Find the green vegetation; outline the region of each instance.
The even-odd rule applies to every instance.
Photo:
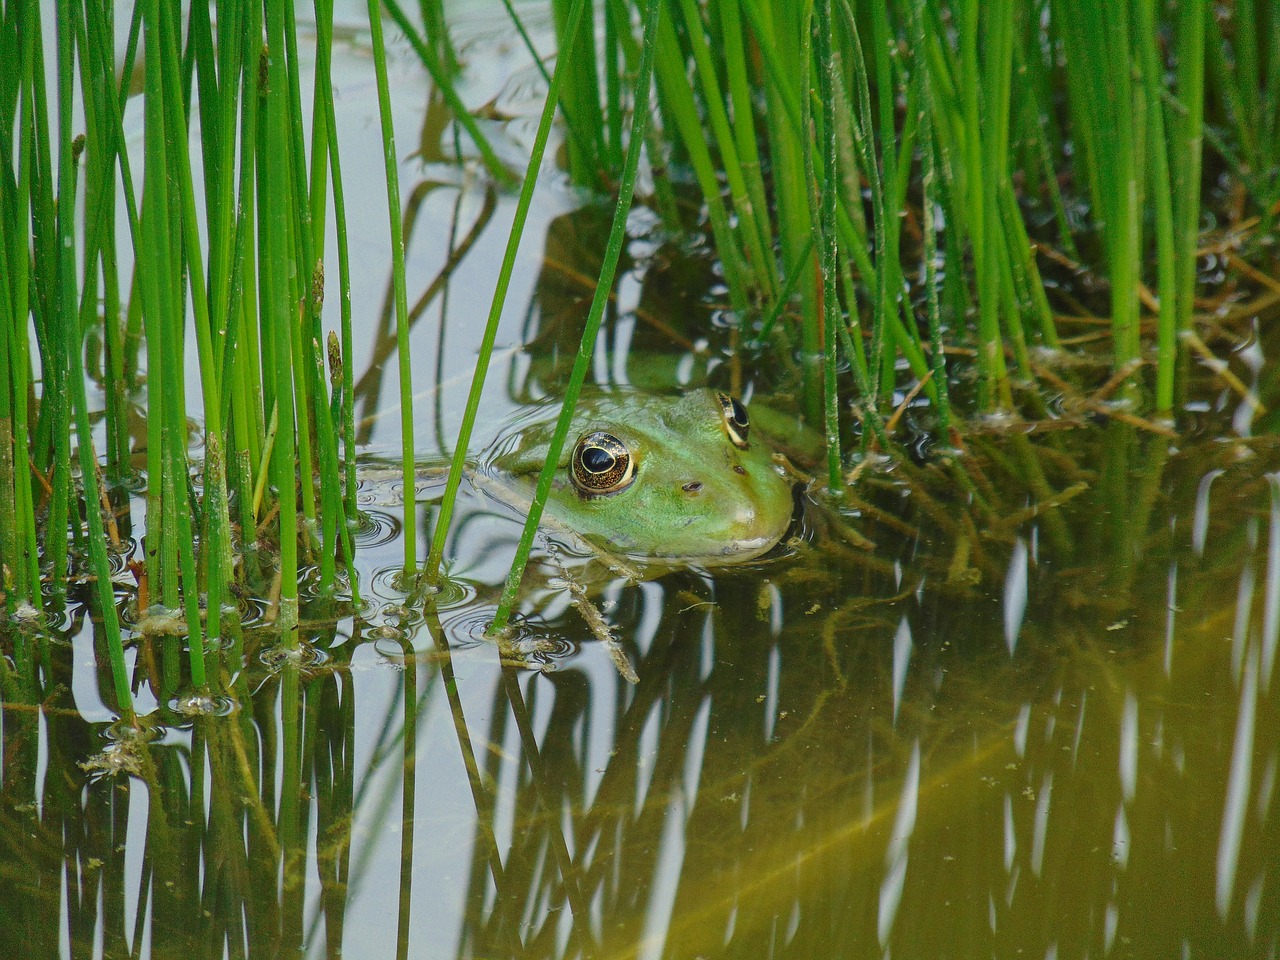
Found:
[[[552,0],[559,54],[546,79],[549,94],[527,168],[452,466],[426,558],[426,583],[436,583],[499,319],[557,107],[573,183],[618,197],[612,232],[566,398],[566,425],[615,279],[634,191],[674,231],[710,234],[744,357],[765,357],[798,392],[802,413],[826,435],[825,485],[838,491],[862,452],[900,453],[894,410],[916,395],[938,442],[962,440],[963,417],[1003,411],[1038,419],[1063,388],[1089,396],[1090,409],[1163,431],[1148,415],[1176,421],[1188,345],[1208,354],[1195,329],[1203,181],[1225,174],[1237,188],[1244,258],[1269,271],[1267,237],[1280,199],[1280,18],[1265,4],[1038,2],[695,0]],[[356,509],[351,312],[343,187],[330,70],[332,3],[317,4],[312,120],[305,122],[294,7],[288,0],[184,9],[168,0],[138,0],[121,65],[113,48],[115,4],[60,0],[51,22],[31,0],[5,0],[0,19],[0,108],[0,558],[6,615],[62,608],[77,577],[92,581],[120,715],[132,711],[118,612],[126,609],[139,632],[165,636],[164,691],[217,692],[205,654],[237,636],[233,596],[267,597],[284,647],[296,646],[300,580],[313,570],[316,597],[358,596],[358,583],[343,574]],[[396,2],[369,2],[389,205],[405,490],[414,488],[413,411],[400,191],[381,14],[406,34],[487,173],[498,185],[513,180],[452,84],[459,68],[440,3],[423,3],[419,27]],[[1103,322],[1108,367],[1059,370],[1070,326]],[[332,333],[325,377],[324,247],[330,226],[337,239],[341,338]],[[144,562],[131,565],[126,605],[117,566],[129,559],[127,489],[146,485]],[[1062,299],[1045,271],[1084,271],[1105,294],[1086,304]],[[505,623],[541,508],[536,499],[497,621]],[[404,574],[417,576],[420,548],[411,498],[404,515]],[[184,370],[197,369],[202,423],[193,444]],[[142,168],[126,149],[126,115],[143,117]],[[145,414],[146,441],[131,440],[128,419]],[[112,228],[124,203],[125,250]],[[525,44],[533,46],[512,5],[505,6]],[[15,665],[31,663],[23,638]]]
[[[456,906],[460,955],[634,956],[672,894],[666,954],[822,956],[861,939],[902,956],[936,928],[1007,946],[1053,935],[1053,950],[1105,952],[1179,897],[1189,905],[1148,950],[1275,943],[1274,823],[1249,791],[1275,771],[1277,701],[1270,687],[1280,630],[1280,443],[1257,435],[1280,371],[1250,336],[1280,311],[1280,13],[1264,2],[1116,0],[556,0],[502,5],[536,66],[519,75],[545,97],[537,127],[467,97],[468,46],[452,44],[442,0],[369,2],[370,30],[335,27],[332,0],[300,27],[292,0],[183,5],[173,0],[0,0],[0,840],[6,899],[0,954],[331,955],[382,931],[398,868],[396,944],[441,943]],[[562,449],[576,398],[603,355],[596,334],[691,303],[680,362],[776,402],[775,418],[819,434],[805,541],[764,573],[682,574],[607,594],[607,615],[577,623],[594,594],[545,617],[535,591],[518,592],[552,474],[545,469],[504,585],[485,510],[460,503],[490,363],[500,351],[554,161],[583,205],[554,221],[529,310],[560,366],[519,397],[564,390],[554,450]],[[400,555],[363,609],[355,567],[358,428],[353,358],[376,307],[353,301],[338,111],[330,75],[336,33],[355,46],[378,96],[377,213],[350,242],[388,236],[387,330],[370,373],[396,362]],[[437,482],[417,454],[410,331],[489,222],[512,222],[484,275],[494,285],[462,420],[426,513],[416,488]],[[418,145],[392,122],[398,33],[432,79],[428,119],[466,173],[400,188]],[[438,187],[457,191],[444,266],[411,308],[414,223]],[[1226,845],[1204,821],[1241,778],[1240,873],[1223,878]],[[609,634],[624,684],[553,647]],[[698,289],[672,296],[662,259],[699,274]],[[559,268],[576,295],[548,333]],[[484,210],[457,245],[458,211],[483,194]],[[1245,385],[1231,373],[1257,355],[1267,364]],[[528,674],[530,662],[572,667],[551,679]],[[475,650],[486,627],[508,642]]]
[[[720,0],[704,5],[671,2],[665,6],[657,69],[665,163],[686,163],[693,171],[724,270],[730,302],[745,326],[781,311],[795,322],[767,326],[772,346],[786,356],[797,346],[825,358],[821,392],[812,383],[808,410],[826,409],[829,440],[835,439],[829,412],[851,400],[873,426],[891,411],[893,390],[934,375],[922,388],[943,419],[955,364],[939,361],[929,322],[949,347],[973,348],[978,384],[972,410],[1043,409],[1031,347],[1059,348],[1058,316],[1041,276],[1037,245],[1050,244],[1108,281],[1113,369],[1136,387],[1155,387],[1154,410],[1172,413],[1178,334],[1192,323],[1203,129],[1205,28],[1225,29],[1204,3],[1179,4],[1174,15],[1152,3],[943,4],[926,0],[881,4],[819,0],[800,6],[756,0]],[[1263,30],[1250,26],[1215,37],[1227,97],[1252,75],[1255,84],[1235,101],[1256,103]],[[1275,125],[1232,108],[1228,137],[1260,145],[1254,130]],[[1147,281],[1158,291],[1154,338],[1143,344],[1139,292]],[[928,310],[916,309],[906,281],[921,273]],[[1275,201],[1265,190],[1273,177],[1249,185],[1260,211]],[[835,362],[854,375],[843,389],[830,374]],[[1069,222],[1067,205],[1091,211],[1086,223]],[[1156,378],[1137,373],[1151,346]],[[587,112],[577,101],[565,105],[567,118]],[[1058,229],[1047,232],[1030,226],[1050,218]],[[935,255],[944,267],[940,290]]]
[[[0,23],[0,62],[23,65],[0,80],[0,207],[6,248],[0,260],[0,416],[4,423],[3,464],[5,605],[8,614],[64,604],[72,575],[93,578],[121,714],[132,713],[110,557],[129,558],[113,512],[128,499],[111,495],[141,480],[146,484],[145,563],[131,566],[136,582],[131,611],[139,631],[171,636],[168,654],[184,636],[192,688],[206,694],[212,682],[204,655],[236,628],[225,620],[233,581],[272,599],[284,645],[296,642],[299,551],[318,569],[318,594],[338,590],[336,557],[351,554],[335,421],[325,377],[319,311],[324,295],[321,249],[329,162],[340,195],[326,57],[317,63],[309,174],[301,113],[301,77],[292,4],[231,4],[214,24],[208,7],[194,7],[184,25],[177,4],[150,0],[135,5],[124,66],[117,75],[112,47],[114,4],[57,4],[57,97],[45,91],[46,29],[38,3],[6,3]],[[134,177],[124,125],[136,57],[142,63],[143,172]],[[183,373],[190,355],[198,364],[203,424],[197,474]],[[119,251],[113,227],[119,196],[125,203],[131,250]],[[145,412],[146,442],[131,452],[127,420]],[[86,356],[104,397],[100,411],[87,405]],[[181,685],[176,656],[166,656],[165,686],[170,697]],[[92,430],[99,415],[107,445],[100,460]],[[266,564],[257,563],[256,544],[276,544]],[[73,131],[74,101],[83,106],[83,134]],[[322,3],[317,20],[327,31],[332,11]],[[132,457],[145,451],[145,469],[139,479]],[[73,558],[84,553],[92,565],[81,571]],[[206,201],[196,208],[197,179]],[[36,366],[27,341],[34,330]]]

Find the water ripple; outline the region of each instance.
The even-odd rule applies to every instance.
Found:
[[[399,538],[402,532],[402,520],[391,513],[374,509],[360,511],[354,528],[354,538],[357,549],[373,549],[390,543]]]

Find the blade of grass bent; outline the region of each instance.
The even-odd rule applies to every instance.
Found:
[[[585,0],[575,0],[570,16],[570,28],[566,35],[569,48],[560,51],[545,102],[522,186],[482,340],[458,438],[441,502],[425,571],[429,582],[434,582],[438,576],[457,492],[459,486],[497,332],[519,246],[548,139],[564,74],[562,65],[568,63],[587,5]]]
[[[564,404],[549,443],[547,457],[539,477],[522,536],[490,630],[495,633],[502,630],[508,622],[542,513],[568,432],[573,411],[594,352],[594,344],[609,297],[623,245],[649,113],[650,86],[654,61],[655,37],[662,8],[660,0],[647,0],[641,60],[635,86],[635,101],[631,133],[613,222],[598,281],[578,352],[566,389]]]

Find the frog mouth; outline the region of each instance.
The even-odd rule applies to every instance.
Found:
[[[770,538],[760,538],[756,541],[736,545],[734,557],[765,563],[787,556],[793,555],[797,544],[808,541],[811,537],[812,530],[806,519],[806,500],[805,493],[809,484],[808,478],[796,480],[791,487],[793,507],[788,524],[781,534]]]
[[[770,559],[794,553],[794,545],[809,541],[811,534],[811,529],[806,519],[806,492],[810,482],[809,478],[795,480],[791,489],[793,500],[793,509],[788,526],[769,551],[762,555],[760,559]]]
[[[722,547],[718,553],[686,558],[692,565],[705,564],[710,565],[749,562],[765,562],[793,553],[795,542],[808,539],[809,529],[805,520],[805,491],[808,485],[807,479],[797,480],[791,487],[793,505],[787,524],[780,532],[739,539]]]

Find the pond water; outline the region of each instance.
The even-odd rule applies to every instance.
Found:
[[[797,536],[764,560],[710,572],[678,570],[638,582],[596,578],[588,589],[639,681],[628,683],[543,554],[525,589],[518,635],[502,650],[484,636],[520,530],[520,517],[466,484],[447,551],[450,584],[429,604],[399,585],[405,501],[429,531],[515,199],[446,160],[440,107],[406,51],[393,67],[411,299],[431,295],[413,329],[419,486],[408,496],[389,465],[399,453],[396,381],[390,365],[389,274],[376,100],[358,13],[334,57],[350,209],[370,212],[352,219],[364,516],[355,564],[365,605],[315,600],[304,606],[306,657],[282,660],[258,602],[222,662],[231,699],[222,715],[185,717],[159,694],[164,636],[130,637],[136,698],[156,737],[136,751],[112,739],[108,672],[87,606],[27,639],[42,665],[39,695],[0,710],[0,955],[16,957],[686,958],[705,957],[1275,957],[1280,950],[1280,666],[1280,440],[1249,435],[1241,400],[1203,373],[1194,378],[1193,430],[1174,441],[1125,422],[1098,423],[1062,404],[1054,424],[1014,431],[999,423],[969,423],[965,456],[927,448],[918,464],[870,465],[843,496],[809,491]],[[775,387],[721,320],[713,266],[700,240],[665,236],[637,210],[621,279],[596,355],[595,382],[665,388],[704,384],[760,397]],[[562,384],[590,297],[612,208],[576,193],[549,167],[531,217],[481,415],[488,430]],[[496,9],[465,12],[456,23],[471,103],[493,100],[491,128],[509,157],[522,155],[541,89]],[[533,42],[551,48],[550,23],[532,11]],[[1274,337],[1244,344],[1254,359],[1275,353]],[[142,758],[133,773],[102,769],[124,756]]]

